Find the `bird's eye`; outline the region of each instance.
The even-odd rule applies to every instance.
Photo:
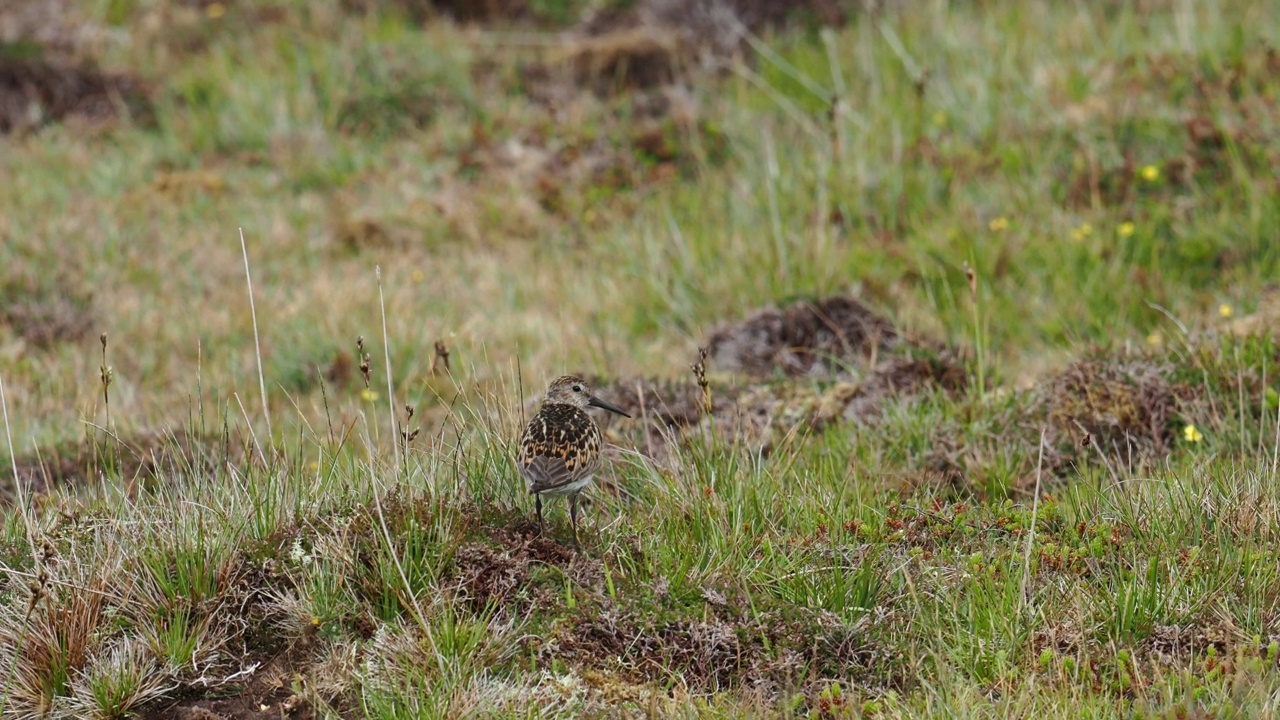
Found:
[[[576,384],[572,386],[572,391],[576,393],[581,393],[582,391],[582,386],[578,384]]]

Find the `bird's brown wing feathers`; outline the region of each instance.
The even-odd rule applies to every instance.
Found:
[[[521,467],[522,476],[528,481],[530,493],[537,493],[558,488],[570,484],[577,478],[562,459],[543,456],[534,456],[526,463],[522,462]]]
[[[518,465],[521,475],[529,482],[531,494],[552,490],[581,479],[593,473],[598,466],[601,441],[600,432],[586,412],[571,405],[552,404],[543,406],[525,429],[521,441]]]

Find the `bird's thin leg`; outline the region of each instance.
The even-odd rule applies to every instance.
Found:
[[[578,494],[573,494],[569,500],[569,506],[572,532],[575,545],[578,545],[578,538],[576,530],[576,520],[578,500]]]
[[[542,534],[543,529],[542,506],[541,498],[540,494],[535,494],[535,504],[538,521],[538,533]]]

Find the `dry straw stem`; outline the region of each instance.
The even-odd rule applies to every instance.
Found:
[[[239,231],[251,312],[255,343],[255,358],[256,358],[261,399],[265,421],[267,425],[269,442],[273,436],[267,398],[258,326],[256,318],[256,310],[246,241],[242,227]]]
[[[1023,571],[1020,596],[1025,609],[1029,604],[1027,593],[1027,583],[1030,572],[1030,566],[1031,554],[1036,532],[1036,523],[1038,512],[1043,465],[1044,449],[1046,442],[1046,431],[1042,429],[1040,434],[1037,467],[1030,526],[1024,553],[1023,564]]]
[[[389,345],[389,337],[387,329],[385,301],[382,283],[382,275],[380,266],[375,266],[375,276],[378,287],[382,331],[384,347],[384,358],[386,373],[388,413],[391,425],[391,433],[393,449],[393,457],[397,474],[401,472],[401,468],[399,444],[395,440],[398,436],[395,408],[395,401]]]
[[[32,524],[22,479],[18,472],[17,463],[17,457],[12,438],[11,425],[7,407],[3,378],[0,376],[0,409],[3,413],[6,437],[10,458],[12,475],[18,502],[18,507],[22,517],[29,547],[34,556],[36,549]]]

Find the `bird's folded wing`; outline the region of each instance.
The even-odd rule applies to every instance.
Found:
[[[579,478],[581,474],[571,467],[561,458],[542,455],[522,458],[520,465],[521,473],[530,485],[530,493],[537,493],[558,488],[573,482]]]

